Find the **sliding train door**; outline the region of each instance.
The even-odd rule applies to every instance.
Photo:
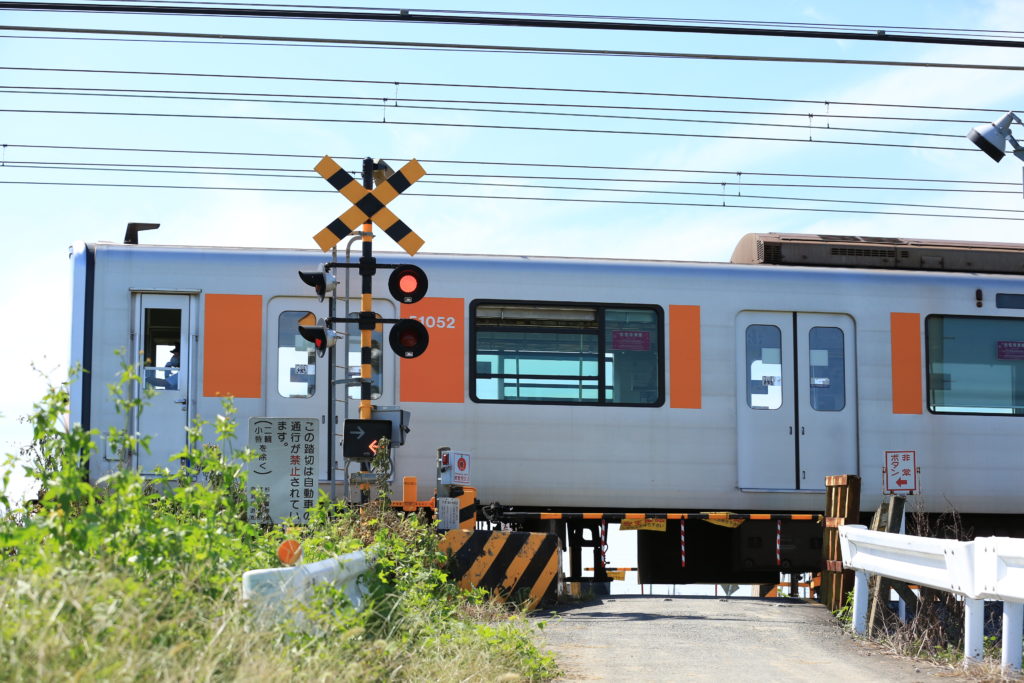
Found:
[[[737,318],[737,410],[738,486],[743,490],[824,490],[824,477],[835,474],[857,473],[857,424],[854,323],[849,316],[839,314],[744,311]]]
[[[135,466],[143,473],[154,473],[165,468],[173,472],[179,469],[182,460],[173,456],[187,457],[189,446],[186,429],[194,415],[193,345],[196,309],[195,295],[186,293],[157,293],[139,292],[133,294],[133,354],[139,375],[150,394],[142,408],[132,408],[130,416],[134,431],[143,437],[148,437],[148,444],[138,448],[135,454]]]

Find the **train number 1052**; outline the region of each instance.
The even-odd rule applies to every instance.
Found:
[[[424,326],[428,328],[455,329],[457,325],[457,319],[453,316],[432,316],[434,315],[418,316],[409,316],[420,321]]]

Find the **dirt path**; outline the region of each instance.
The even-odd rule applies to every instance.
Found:
[[[954,671],[889,655],[876,645],[856,640],[838,627],[825,607],[803,600],[705,597],[615,596],[562,608],[538,617],[548,620],[544,628],[545,640],[565,673],[564,681],[663,681],[684,680],[729,681],[934,681],[960,678]]]

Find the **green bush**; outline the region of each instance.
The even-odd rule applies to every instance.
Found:
[[[463,593],[449,582],[433,526],[375,505],[357,508],[333,504],[323,496],[306,527],[260,527],[246,522],[246,451],[231,452],[235,414],[229,402],[213,422],[214,442],[202,443],[203,422],[189,429],[191,448],[179,471],[148,478],[124,468],[91,485],[85,476],[87,459],[94,454],[96,433],[61,424],[68,400],[67,387],[51,388],[32,413],[34,462],[26,468],[40,489],[37,499],[21,507],[12,504],[5,486],[0,498],[0,611],[0,680],[224,680],[296,677],[306,680],[547,680],[556,673],[552,659],[536,650],[528,621],[486,601],[483,593]],[[269,625],[239,601],[240,576],[246,570],[277,566],[276,547],[285,536],[301,540],[307,562],[339,555],[372,545],[377,562],[364,610],[354,610],[342,592],[323,587],[303,610],[303,628],[289,622]],[[126,365],[119,382],[111,387],[111,399],[122,415],[144,406],[125,389],[139,378]],[[120,450],[146,448],[146,441],[115,429],[104,436]]]

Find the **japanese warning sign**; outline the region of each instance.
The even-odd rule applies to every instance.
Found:
[[[918,492],[916,457],[916,451],[885,451],[885,464],[883,484],[883,490],[888,493],[900,493],[913,494]]]
[[[319,420],[304,418],[284,418],[254,417],[249,420],[249,446],[255,453],[254,459],[248,463],[248,496],[249,500],[248,519],[254,523],[281,523],[289,519],[294,523],[306,523],[318,497]]]

